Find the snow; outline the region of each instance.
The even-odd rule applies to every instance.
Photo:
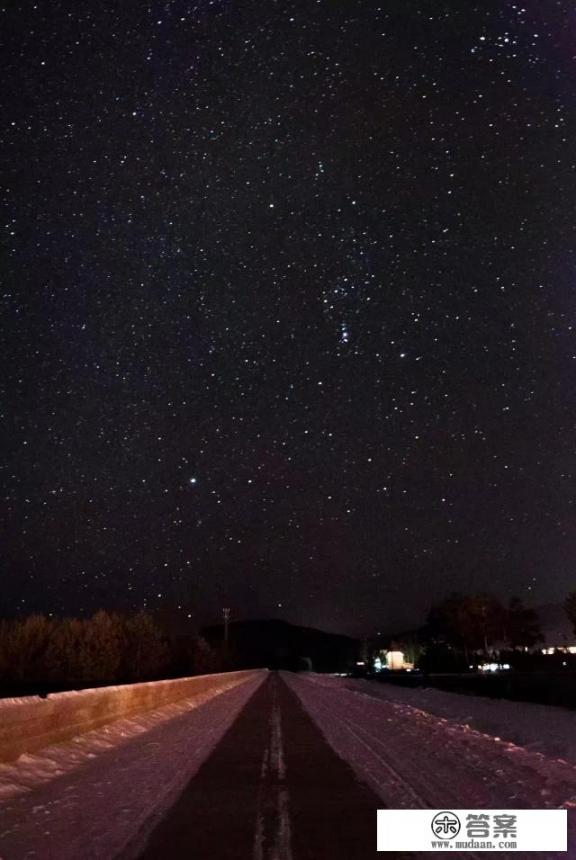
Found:
[[[385,807],[396,808],[498,809],[507,808],[576,808],[576,760],[559,759],[553,751],[560,747],[573,757],[575,739],[569,737],[568,726],[576,727],[573,713],[556,708],[486,700],[443,693],[427,698],[428,691],[384,687],[368,682],[324,676],[284,674],[285,680],[296,693],[335,751],[352,766],[358,777],[374,789]],[[569,844],[576,846],[576,815],[569,816]],[[512,734],[529,742],[527,747],[508,740]],[[530,708],[536,708],[538,722],[531,728]],[[575,847],[568,854],[539,856],[576,857]],[[472,727],[473,718],[483,725],[484,732]],[[539,727],[545,728],[545,738],[538,740]],[[426,706],[436,708],[440,713],[425,710]],[[508,721],[517,717],[518,727]],[[537,746],[548,749],[547,753],[536,750]],[[452,701],[456,697],[467,701]]]
[[[569,846],[576,843],[576,713],[559,708],[466,696],[436,690],[408,689],[365,681],[326,676],[283,673],[283,678],[296,693],[333,748],[378,795],[383,805],[393,808],[569,808]],[[0,856],[6,860],[37,857],[58,860],[95,860],[136,858],[147,837],[221,739],[267,674],[264,670],[231,689],[178,702],[131,719],[125,719],[0,768]],[[269,765],[283,771],[279,714],[273,713]],[[576,858],[576,847],[563,854],[538,856]]]
[[[135,856],[138,847],[212,751],[248,700],[266,677],[265,670],[238,684],[183,700],[133,718],[119,720],[105,727],[43,750],[38,755],[23,755],[13,764],[0,766],[0,856],[12,859],[38,857],[59,860],[98,860],[120,856]]]
[[[404,704],[473,728],[492,737],[498,737],[528,749],[576,763],[576,712],[562,707],[498,699],[447,692],[432,688],[404,688],[391,683],[382,683],[357,679],[341,679],[340,684],[348,689],[393,703]]]

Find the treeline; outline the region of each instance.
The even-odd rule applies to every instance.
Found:
[[[467,671],[471,666],[492,659],[504,659],[515,666],[529,668],[536,661],[533,652],[538,644],[543,643],[544,638],[537,612],[525,606],[520,598],[512,597],[507,603],[486,592],[470,595],[455,593],[431,608],[424,626],[411,634],[395,636],[393,645],[404,652],[407,660],[414,663],[416,667],[431,672],[456,672]]]
[[[17,684],[36,683],[74,685],[133,682],[195,674],[203,674],[219,670],[220,658],[201,637],[170,637],[158,626],[152,617],[143,611],[128,616],[100,611],[86,619],[68,618],[56,619],[42,615],[0,622],[0,682]]]
[[[525,606],[519,598],[513,596],[508,603],[503,603],[493,595],[482,593],[474,595],[454,594],[431,609],[423,632],[425,640],[432,642],[443,642],[459,648],[467,654],[474,653],[488,653],[495,647],[507,647],[511,649],[530,648],[544,639],[540,626],[540,622],[536,611]]]

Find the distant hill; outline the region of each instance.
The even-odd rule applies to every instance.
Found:
[[[291,624],[282,620],[265,619],[261,620],[233,622],[229,626],[229,645],[230,663],[235,668],[249,668],[266,667],[271,669],[310,670],[321,672],[345,671],[353,665],[360,652],[360,642],[349,637]],[[213,648],[220,650],[223,640],[223,624],[205,627],[200,633]]]

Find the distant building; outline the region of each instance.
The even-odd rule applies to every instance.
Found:
[[[414,667],[414,663],[407,660],[404,650],[387,650],[383,649],[375,653],[373,660],[373,666],[376,671],[389,670],[412,670]]]
[[[372,668],[376,671],[386,670],[397,671],[408,671],[414,668],[422,652],[422,647],[419,640],[418,631],[411,630],[392,635],[380,634],[372,640]]]

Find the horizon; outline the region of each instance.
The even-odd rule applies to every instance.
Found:
[[[143,611],[157,619],[162,626],[170,624],[177,618],[181,631],[187,626],[191,633],[200,633],[204,629],[223,627],[222,609],[211,613],[191,612],[189,608],[167,603],[154,609],[145,606],[128,608],[104,606],[76,613],[60,613],[36,611],[3,616],[5,620],[23,618],[38,614],[54,619],[77,618],[88,618],[98,611],[124,616]],[[228,623],[230,627],[238,624],[279,622],[292,626],[329,634],[344,636],[359,640],[381,636],[385,637],[417,632],[426,625],[427,613],[419,619],[407,624],[380,625],[369,630],[353,624],[336,627],[320,626],[319,622],[306,623],[276,612],[276,614],[265,615],[243,614],[236,616],[232,613]],[[559,620],[569,629],[570,624],[564,601],[541,603],[522,601],[524,606],[535,611],[543,624],[557,624]],[[452,596],[453,592],[439,597],[438,604]],[[497,594],[484,592],[506,604]],[[545,616],[547,610],[549,615],[552,609],[552,618]]]

